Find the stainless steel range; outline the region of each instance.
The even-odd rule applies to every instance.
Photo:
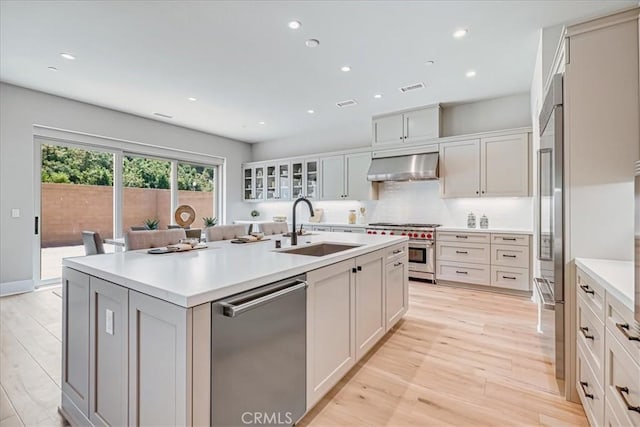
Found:
[[[435,229],[440,224],[419,224],[373,223],[368,225],[366,230],[368,234],[391,235],[400,235],[409,237],[409,276],[412,278],[423,279],[434,281],[435,261]]]

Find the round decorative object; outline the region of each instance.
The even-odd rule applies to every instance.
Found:
[[[174,218],[176,223],[182,227],[188,227],[195,221],[196,217],[195,211],[191,206],[187,205],[180,205],[175,212]]]

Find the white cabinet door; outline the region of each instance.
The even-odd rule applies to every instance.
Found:
[[[277,170],[278,179],[277,180],[278,184],[277,199],[280,200],[291,200],[291,177],[290,170],[291,166],[289,162],[278,163]]]
[[[440,135],[440,112],[438,106],[417,110],[404,113],[404,134],[405,142],[413,143],[422,140],[438,138]]]
[[[321,177],[319,176],[320,172],[319,160],[315,159],[306,159],[304,163],[305,179],[305,197],[312,199],[318,199],[320,194],[320,181]]]
[[[63,267],[63,308],[62,331],[63,338],[62,355],[62,392],[82,413],[87,419],[89,412],[89,326],[90,276],[67,267]],[[75,411],[67,405],[63,396],[62,407],[73,416]]]
[[[321,159],[322,181],[321,189],[322,200],[339,200],[345,198],[345,172],[344,163],[345,159],[343,155],[327,157]]]
[[[355,286],[356,294],[355,298],[356,304],[356,319],[355,323],[356,327],[355,335],[356,343],[356,360],[361,359],[385,333],[384,279],[384,265],[385,251],[377,251],[356,258],[356,282]]]
[[[265,194],[266,200],[274,200],[278,199],[278,180],[277,165],[272,163],[265,166],[266,176],[266,182],[265,180],[266,188],[266,192]]]
[[[254,200],[258,201],[265,200],[266,194],[266,168],[263,164],[254,168]]]
[[[367,175],[371,162],[371,152],[364,152],[366,153],[348,154],[344,156],[345,172],[346,177],[345,182],[345,192],[346,198],[353,200],[369,200],[371,197],[371,184],[367,179]]]
[[[191,342],[187,334],[190,311],[170,303],[130,290],[129,299],[129,425],[153,426],[168,425],[191,425],[190,394],[187,387],[187,380],[191,375]]]
[[[440,144],[440,185],[441,197],[445,198],[464,197],[478,197],[480,184],[480,141],[477,139],[472,140]]]
[[[481,139],[481,195],[491,197],[504,196],[513,197],[530,195],[530,148],[528,134],[514,135]]]
[[[252,201],[254,198],[254,169],[251,167],[243,167],[243,201]]]
[[[91,332],[90,337],[90,388],[89,419],[96,426],[123,426],[128,424],[128,339],[129,335],[128,324],[128,289],[95,277],[90,277],[90,315],[89,324]]]
[[[307,273],[307,279],[309,286],[307,292],[307,407],[310,408],[344,376],[355,363],[355,342],[353,333],[355,326],[355,273],[351,270],[355,269],[355,261],[351,259]]]
[[[304,196],[305,176],[304,168],[305,164],[304,160],[291,160],[291,195],[292,201],[300,197]]]
[[[394,260],[394,261],[386,264],[385,273],[385,303],[386,307],[385,324],[385,329],[387,331],[397,323],[407,311],[408,305],[408,264],[406,254],[405,256]]]
[[[404,141],[403,116],[402,114],[398,114],[375,118],[372,122],[373,126],[372,132],[373,138],[372,144],[402,143]]]

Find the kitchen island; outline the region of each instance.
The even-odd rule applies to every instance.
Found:
[[[63,368],[61,413],[74,425],[215,425],[217,417],[212,406],[219,376],[214,362],[219,329],[215,320],[220,300],[296,277],[306,284],[306,294],[301,301],[306,326],[303,330],[303,389],[297,391],[303,398],[303,413],[311,409],[384,335],[406,312],[408,304],[408,253],[406,237],[340,233],[318,233],[299,237],[298,247],[317,254],[313,256],[288,253],[290,239],[282,239],[282,249],[274,249],[274,241],[281,236],[270,236],[270,240],[246,244],[211,242],[206,249],[151,256],[145,250],[65,259],[63,275]],[[318,256],[321,243],[330,243],[333,249],[343,246],[343,250]],[[233,394],[234,384],[225,384]],[[248,421],[238,419],[236,426]]]

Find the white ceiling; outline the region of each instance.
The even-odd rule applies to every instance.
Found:
[[[366,123],[370,115],[437,102],[456,102],[528,91],[533,73],[539,29],[617,9],[635,5],[637,1],[568,1],[241,1],[218,2],[159,1],[2,1],[0,12],[0,77],[3,81],[158,120],[153,111],[173,116],[168,122],[249,142],[260,142],[340,128],[356,122]],[[427,89],[405,94],[400,93],[397,87],[423,81]],[[334,103],[354,97],[359,105],[339,110]],[[468,36],[460,40],[452,38],[454,29],[468,28]],[[303,43],[310,37],[320,39],[320,46],[312,50]],[[286,24],[294,18],[302,23],[300,30],[290,30]],[[59,57],[62,51],[78,56],[74,62]],[[464,76],[470,68],[478,72],[472,80]],[[349,74],[339,71],[344,64],[353,67]],[[383,99],[373,99],[374,93],[384,93]],[[59,68],[58,73],[48,70],[49,65]],[[434,66],[423,65],[428,60],[435,60]],[[359,132],[370,132],[366,124]],[[197,97],[197,102],[188,101],[187,97]]]

